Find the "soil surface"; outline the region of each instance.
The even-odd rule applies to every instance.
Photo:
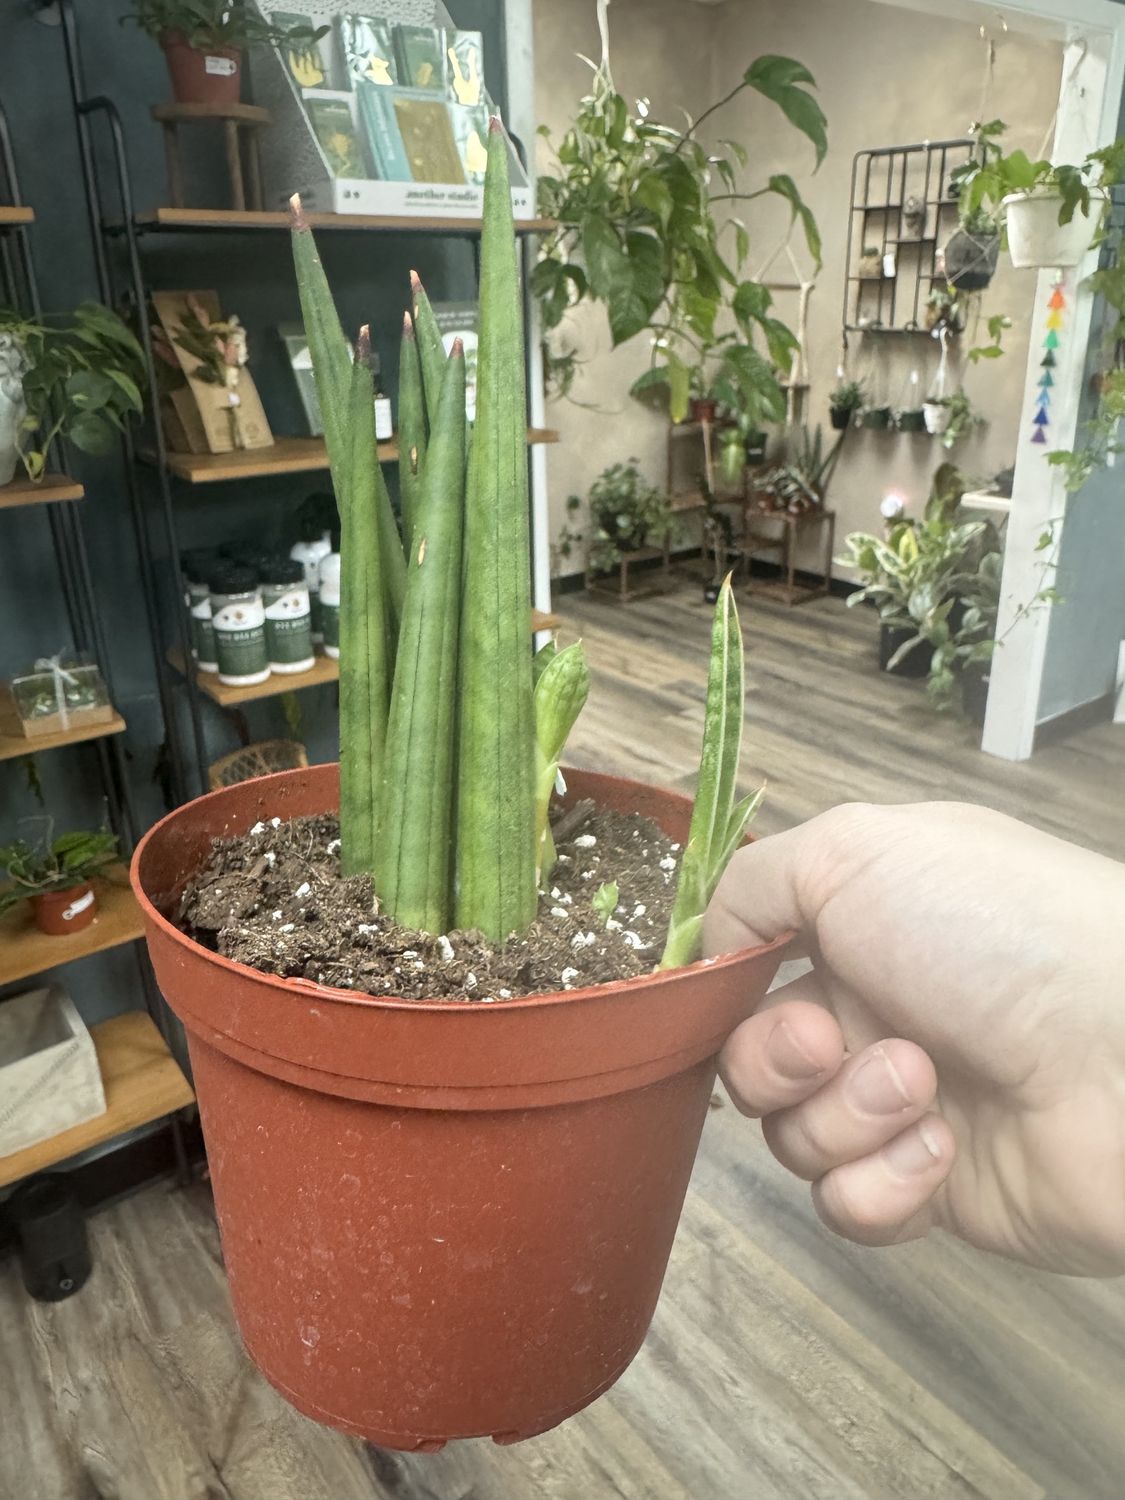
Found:
[[[369,877],[340,875],[338,819],[328,815],[262,822],[240,838],[214,840],[210,859],[183,894],[177,921],[193,938],[224,956],[264,972],[382,996],[484,1002],[587,986],[652,971],[662,951],[674,896],[680,849],[650,820],[581,803],[554,820],[558,862],[540,899],[538,917],[526,936],[498,946],[472,931],[430,936],[401,927],[379,912]],[[605,888],[616,882],[617,903]]]

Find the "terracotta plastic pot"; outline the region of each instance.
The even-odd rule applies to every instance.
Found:
[[[1071,268],[1079,265],[1091,247],[1105,212],[1107,200],[1104,193],[1095,192],[1091,196],[1091,212],[1087,214],[1077,207],[1069,223],[1061,225],[1057,219],[1064,200],[1058,193],[1035,191],[1010,195],[1003,199],[1009,254],[1014,268]]]
[[[45,933],[54,936],[64,936],[83,930],[93,922],[98,908],[96,893],[87,881],[62,890],[51,891],[30,898],[36,925]]]
[[[239,102],[241,93],[242,53],[238,49],[219,47],[201,49],[193,47],[182,32],[171,31],[161,34],[160,44],[164,52],[171,80],[174,99],[179,103],[232,104]]]
[[[692,398],[690,405],[690,418],[692,422],[713,424],[716,420],[718,407],[716,401],[700,398]]]
[[[786,942],[608,986],[486,1004],[402,1002],[270,977],[219,957],[181,934],[165,915],[217,836],[240,833],[262,818],[320,813],[338,806],[338,769],[319,765],[232,786],[178,809],[147,833],[131,869],[159,986],[186,1027],[233,1304],[245,1345],[267,1378],[305,1414],[383,1446],[434,1451],[450,1438],[488,1435],[507,1443],[544,1431],[585,1406],[614,1383],[640,1348],[656,1303],[712,1089],[717,1051],[732,1028],[761,1002]],[[650,815],[682,843],[691,814],[687,799],[614,778],[568,772],[569,795]]]

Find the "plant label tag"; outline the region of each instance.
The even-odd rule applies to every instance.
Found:
[[[209,75],[225,77],[233,76],[237,70],[237,64],[234,59],[218,55],[207,54],[204,59],[204,71]]]
[[[62,921],[69,922],[92,905],[95,899],[95,892],[91,889],[66,907],[62,914]]]

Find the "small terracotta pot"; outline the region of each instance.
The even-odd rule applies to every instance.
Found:
[[[690,418],[692,422],[714,424],[717,416],[717,401],[700,398],[692,398],[690,405]]]
[[[242,54],[240,50],[226,47],[197,48],[192,46],[182,32],[170,31],[161,34],[159,41],[164,52],[171,80],[174,99],[179,103],[236,104],[241,100]]]
[[[787,942],[610,985],[486,1004],[405,1002],[272,977],[227,960],[193,942],[164,916],[209,851],[211,838],[244,832],[259,819],[320,813],[338,807],[338,767],[323,765],[240,783],[180,808],[146,834],[131,868],[158,982],[187,1032],[234,1310],[248,1351],[272,1384],[306,1415],[386,1447],[436,1451],[450,1438],[489,1435],[503,1444],[546,1431],[608,1390],[636,1355],[654,1311],[713,1086],[716,1054],[732,1028],[754,1011],[769,986]],[[568,771],[569,796],[651,816],[685,843],[691,808],[686,798],[606,776]]]
[[[45,933],[54,936],[64,936],[83,930],[93,922],[98,906],[96,894],[88,881],[64,889],[47,892],[30,898],[36,925]]]

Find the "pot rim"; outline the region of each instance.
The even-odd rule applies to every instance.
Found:
[[[158,928],[180,948],[235,976],[250,976],[269,987],[304,1000],[314,996],[355,1006],[395,1012],[460,1015],[470,1011],[508,1013],[550,1005],[596,1000],[603,996],[661,987],[688,973],[718,971],[741,965],[750,957],[767,954],[790,944],[796,934],[789,929],[770,942],[726,954],[702,958],[688,965],[666,970],[655,969],[637,976],[579,988],[492,1000],[485,1005],[465,997],[450,996],[442,999],[414,1000],[393,996],[383,996],[325,985],[310,980],[274,975],[228,958],[204,946],[174,925],[151,899],[142,881],[140,868],[148,849],[187,808],[231,792],[232,786],[211,791],[173,810],[148,829],[138,843],[130,863],[130,883],[145,920]],[[251,779],[262,784],[302,774],[302,767]],[[564,776],[578,768],[563,767]],[[669,796],[683,797],[668,789]],[[606,778],[627,782],[629,778]]]
[[[223,44],[200,46],[191,43],[186,33],[177,29],[168,29],[160,33],[157,39],[159,45],[164,51],[171,47],[183,47],[206,56],[225,56],[235,59],[241,58],[244,49]]]
[[[75,892],[82,892],[92,889],[92,884],[89,878],[64,887],[53,887],[48,890],[37,892],[27,898],[33,901],[59,899],[72,896]]]
[[[1006,196],[1001,200],[1001,207],[1005,208],[1025,202],[1040,201],[1063,201],[1063,194],[1055,188],[1041,184],[1030,189],[1017,191]],[[1092,205],[1095,199],[1104,204],[1109,201],[1109,196],[1105,189],[1092,186],[1089,191]],[[1075,216],[1090,217],[1079,205],[1075,206]],[[1069,226],[1058,226],[1064,229]]]

